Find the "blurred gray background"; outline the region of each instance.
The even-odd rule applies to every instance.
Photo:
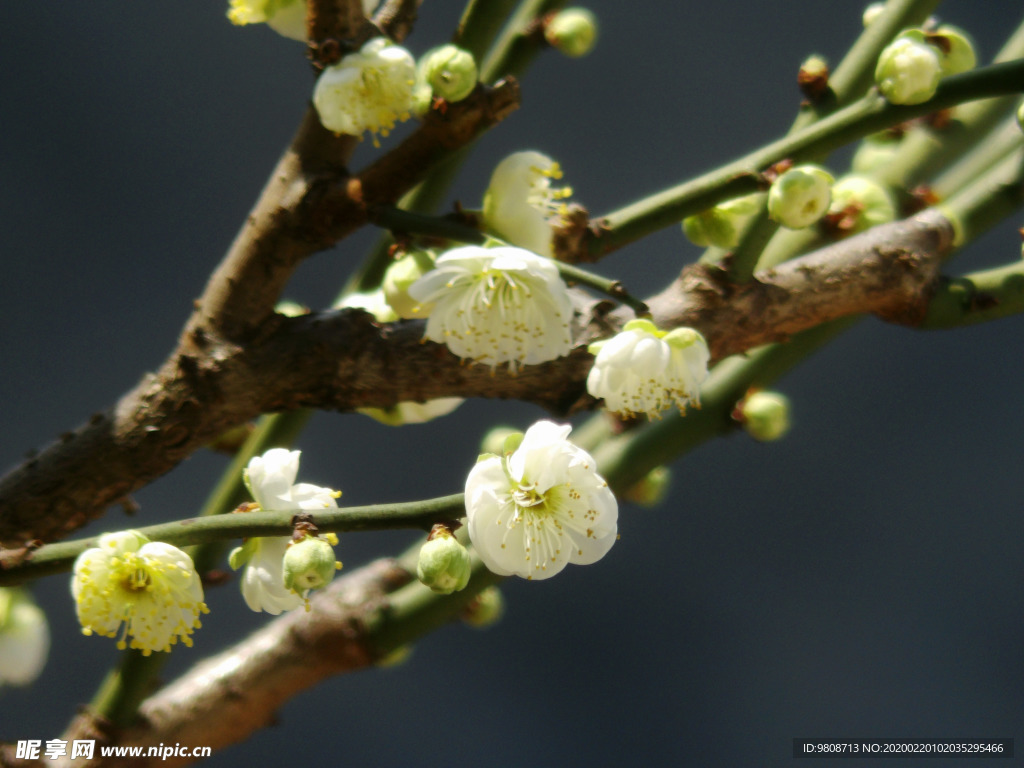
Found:
[[[866,321],[779,383],[792,400],[795,429],[780,444],[760,445],[739,433],[677,461],[671,498],[656,511],[622,505],[619,542],[603,562],[539,583],[508,581],[506,621],[484,633],[455,625],[421,641],[405,666],[334,679],[283,707],[279,725],[211,758],[209,766],[280,764],[376,766],[789,765],[793,737],[1024,737],[1024,568],[1021,557],[1022,319],[929,334]],[[300,45],[261,27],[234,28],[225,20],[226,2],[37,1],[7,4],[0,56],[0,361],[0,466],[6,467],[113,401],[165,357],[207,276],[233,237],[295,125],[313,84]],[[836,62],[860,31],[861,2],[593,2],[603,27],[597,51],[583,61],[545,55],[523,81],[523,108],[484,138],[451,199],[478,205],[492,167],[510,151],[535,148],[560,160],[577,199],[597,215],[737,156],[785,132],[797,107],[796,70],[811,52]],[[302,480],[342,488],[347,505],[413,499],[460,491],[486,425],[500,421],[524,428],[544,414],[532,406],[474,400],[443,421],[396,431],[358,415],[319,413],[302,439]],[[118,656],[112,641],[79,635],[65,577],[37,585],[56,639],[48,666],[34,688],[0,690],[0,739],[55,739]],[[192,515],[226,464],[226,458],[202,452],[136,496],[143,513],[129,522],[115,509],[89,533]],[[602,261],[600,268],[642,295],[658,288],[700,253],[673,228]],[[207,592],[211,610],[193,648],[173,651],[168,677],[263,624],[265,617],[247,612],[234,583]],[[364,233],[302,266],[287,295],[314,308],[327,306],[374,235]],[[970,31],[985,62],[1022,18],[1018,2],[949,0],[940,17]],[[448,38],[462,8],[455,0],[427,0],[409,47],[417,55]],[[1019,216],[967,251],[954,270],[993,265],[1017,258]],[[408,534],[344,535],[339,555],[348,568],[407,545]],[[377,153],[366,141],[356,166]]]

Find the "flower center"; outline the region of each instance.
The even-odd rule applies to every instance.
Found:
[[[146,566],[144,559],[133,553],[126,553],[116,566],[122,588],[129,592],[138,592],[147,590],[151,583],[151,575]]]

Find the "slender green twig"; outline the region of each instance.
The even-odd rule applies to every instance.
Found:
[[[608,229],[590,243],[591,256],[596,259],[601,255],[731,198],[757,190],[761,186],[760,171],[785,158],[799,162],[819,156],[883,128],[966,101],[1006,94],[1024,89],[1024,59],[991,66],[947,78],[931,100],[917,105],[892,105],[876,93],[872,93],[843,109],[809,126],[699,177],[636,202],[603,217]]]
[[[919,327],[923,329],[944,329],[975,324],[1005,317],[1024,312],[1024,259],[998,268],[973,273],[943,281],[929,302],[927,315]]]
[[[519,0],[469,0],[463,13],[452,41],[454,44],[471,53],[477,62],[481,61]]]
[[[649,315],[649,309],[645,303],[629,294],[620,281],[606,278],[586,271],[576,266],[559,261],[554,261],[562,277],[568,282],[585,285],[606,295],[630,307],[638,317]]]
[[[941,200],[950,197],[988,171],[1012,152],[1024,145],[1024,134],[1014,117],[1008,117],[999,128],[995,129],[989,137],[938,176],[932,184],[932,190]]]
[[[956,231],[956,246],[960,247],[971,241],[1019,208],[1024,201],[1024,146],[1012,153],[986,173],[959,190],[937,206],[954,224]]]
[[[429,529],[435,522],[461,517],[465,515],[463,494],[456,494],[415,502],[373,505],[311,512],[312,520],[322,532],[404,529]],[[262,536],[286,536],[291,534],[294,511],[271,511],[261,510],[246,513],[200,517],[135,529],[150,539],[175,545],[202,544],[223,539]],[[30,559],[21,565],[0,572],[0,584],[7,584],[69,570],[77,556],[98,542],[98,536],[46,545],[35,551]]]

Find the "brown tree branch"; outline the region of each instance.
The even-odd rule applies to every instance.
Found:
[[[175,358],[121,402],[113,414],[102,415],[0,481],[0,539],[9,546],[32,539],[55,539],[101,513],[106,505],[155,478],[226,429],[265,412],[307,407],[343,410],[445,396],[512,398],[534,402],[560,414],[593,404],[583,392],[591,360],[584,347],[588,341],[610,334],[629,316],[620,310],[602,317],[603,303],[593,302],[576,336],[578,347],[570,356],[515,372],[464,363],[438,344],[421,342],[422,320],[379,325],[364,311],[344,310],[293,318],[271,315],[245,345],[197,345]],[[689,267],[673,285],[649,302],[655,322],[664,327],[691,325],[706,335],[716,360],[846,315],[874,312],[890,320],[913,323],[922,317],[942,260],[952,244],[952,231],[947,220],[932,210],[908,220],[881,227],[755,276],[750,284],[734,287],[703,267]]]

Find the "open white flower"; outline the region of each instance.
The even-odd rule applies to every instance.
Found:
[[[304,483],[295,484],[301,452],[275,448],[251,459],[244,473],[245,482],[260,509],[275,511],[290,511],[336,509],[339,492],[326,488]],[[231,552],[228,562],[235,571],[245,565],[240,589],[248,607],[255,612],[263,611],[274,615],[302,606],[306,603],[306,594],[294,592],[285,586],[283,562],[291,537],[253,537]]]
[[[587,380],[587,391],[596,398],[604,398],[607,409],[627,417],[642,413],[658,419],[660,412],[675,404],[684,413],[687,403],[699,407],[699,388],[707,376],[710,355],[706,342],[699,332],[690,328],[679,328],[669,332],[661,331],[649,320],[632,320],[613,338],[593,343],[587,348],[596,358]]]
[[[503,239],[515,245],[548,257],[553,257],[552,228],[562,223],[566,207],[564,200],[573,194],[571,188],[552,188],[551,182],[561,178],[562,174],[559,164],[540,152],[524,151],[512,154],[500,162],[493,172],[483,203],[484,226]]]
[[[317,81],[313,96],[313,102],[325,129],[358,137],[370,130],[376,144],[376,134],[386,136],[396,123],[409,118],[414,104],[414,87],[416,79],[416,64],[409,51],[380,36],[369,41],[358,52],[347,55],[339,62],[326,68]]]
[[[153,542],[136,530],[101,535],[96,547],[85,550],[75,561],[72,588],[79,621],[86,635],[97,634],[108,637],[119,637],[118,647],[139,649],[147,656],[154,651],[168,651],[179,640],[190,647],[192,630],[201,626],[199,616],[207,612],[201,582],[190,557],[180,549],[162,542]]]
[[[0,588],[0,685],[24,686],[29,684],[37,678],[45,664],[50,646],[50,636],[45,613],[35,603],[26,591],[16,588]]]
[[[609,550],[617,538],[617,501],[603,478],[597,474],[594,460],[589,454],[566,439],[572,427],[539,420],[526,432],[517,448],[503,457],[493,456],[479,460],[467,478],[465,493],[469,536],[484,564],[498,575],[516,575],[530,579],[546,579],[562,571],[568,563],[589,564],[600,560]]]
[[[465,246],[448,251],[437,260],[435,269],[427,273],[409,288],[409,295],[424,305],[433,304],[424,335],[426,339],[445,344],[455,355],[494,366],[504,362],[534,364],[552,360],[569,352],[572,344],[569,325],[572,315],[571,301],[557,268],[551,260],[521,248]]]

